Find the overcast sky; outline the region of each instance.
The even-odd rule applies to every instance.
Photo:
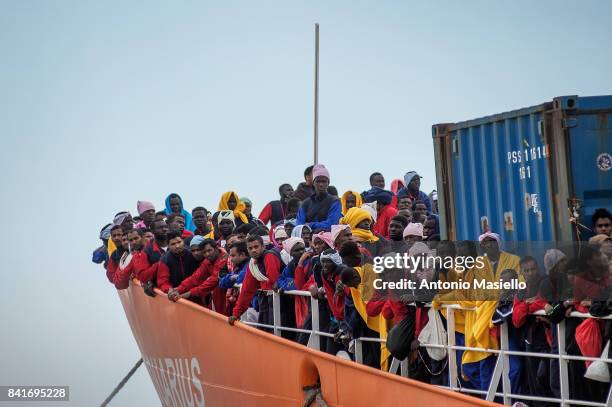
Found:
[[[98,405],[140,356],[115,291],[106,279],[102,268],[89,262],[100,228],[122,209],[135,213],[137,199],[153,201],[160,210],[168,192],[181,193],[188,209],[201,205],[215,210],[221,193],[230,189],[253,200],[256,212],[268,201],[276,198],[279,183],[298,183],[312,156],[314,22],[321,23],[320,124],[320,160],[331,170],[331,181],[339,190],[367,188],[369,173],[381,170],[388,182],[410,170],[421,171],[423,189],[429,192],[435,187],[431,124],[458,121],[549,101],[555,96],[612,94],[612,54],[610,50],[612,3],[605,1],[517,1],[513,2],[399,1],[280,1],[164,2],[0,0],[0,167],[3,196],[0,205],[8,230],[0,235],[3,282],[0,291],[0,316],[4,326],[0,338],[0,385],[50,384],[71,386],[72,406]],[[159,402],[144,367],[117,397],[114,406],[155,405]]]

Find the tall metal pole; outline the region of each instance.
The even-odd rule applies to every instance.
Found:
[[[314,100],[314,164],[318,164],[318,107],[319,85],[319,24],[315,22],[315,86],[314,93],[315,91]]]

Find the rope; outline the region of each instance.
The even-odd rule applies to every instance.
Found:
[[[308,407],[313,406],[315,401],[316,401],[319,407],[328,407],[327,402],[323,398],[321,391],[320,384],[315,384],[317,385],[303,387],[303,391],[305,392],[306,398],[302,407]]]
[[[128,373],[119,383],[111,393],[104,401],[101,405],[101,407],[107,406],[114,397],[129,380],[132,376],[143,363],[143,359],[141,357]]]

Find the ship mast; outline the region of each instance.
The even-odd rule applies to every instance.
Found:
[[[314,90],[314,165],[318,164],[318,108],[319,86],[319,24],[315,22],[315,67]]]

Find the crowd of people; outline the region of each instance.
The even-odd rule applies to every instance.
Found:
[[[295,290],[308,291],[318,303],[320,330],[334,335],[321,338],[321,350],[354,359],[356,337],[385,338],[401,326],[412,378],[434,384],[449,385],[447,359],[433,358],[418,340],[430,321],[439,316],[447,329],[447,305],[456,304],[464,308],[453,310],[456,345],[484,349],[500,349],[500,325],[507,321],[510,349],[541,353],[558,353],[556,325],[565,320],[567,354],[599,357],[612,335],[612,324],[603,320],[570,318],[570,311],[586,312],[599,317],[612,313],[612,215],[606,208],[597,209],[592,218],[593,237],[572,248],[550,248],[541,254],[519,256],[505,252],[499,235],[487,229],[472,241],[441,241],[435,190],[430,195],[421,190],[421,177],[413,170],[392,181],[388,190],[384,176],[377,172],[370,175],[369,188],[362,192],[350,190],[339,196],[324,164],[307,167],[303,180],[294,191],[292,184],[279,185],[279,198],[266,204],[257,218],[253,215],[251,200],[230,190],[222,195],[214,213],[200,205],[187,212],[179,194],[168,194],[161,212],[149,201],[137,201],[137,217],[121,211],[99,233],[103,244],[93,252],[93,262],[105,265],[107,279],[118,289],[126,289],[134,278],[139,280],[146,294],[154,296],[157,288],[172,302],[184,298],[227,316],[230,325],[239,320],[273,325],[272,292],[281,293],[281,326],[308,330],[312,328],[310,298],[285,294]],[[466,282],[479,280],[526,283],[524,288],[478,289],[471,288],[411,290],[376,289],[373,281],[382,275],[373,271],[372,258],[397,255],[462,258],[482,256],[483,266],[464,269],[424,263],[413,270],[390,268],[382,272],[383,279],[397,281],[405,278],[417,281]],[[547,397],[560,397],[559,364],[555,359],[510,356],[511,393]],[[496,360],[497,354],[481,351],[457,351],[457,374],[461,387],[487,391]],[[570,398],[600,402],[607,394],[609,383],[584,377],[589,363],[569,361]],[[378,342],[363,342],[363,363],[376,368],[387,369],[391,357],[402,353]],[[283,330],[284,338],[307,345],[310,335]],[[551,403],[523,400],[528,405],[541,406]],[[541,309],[545,315],[532,315]]]

